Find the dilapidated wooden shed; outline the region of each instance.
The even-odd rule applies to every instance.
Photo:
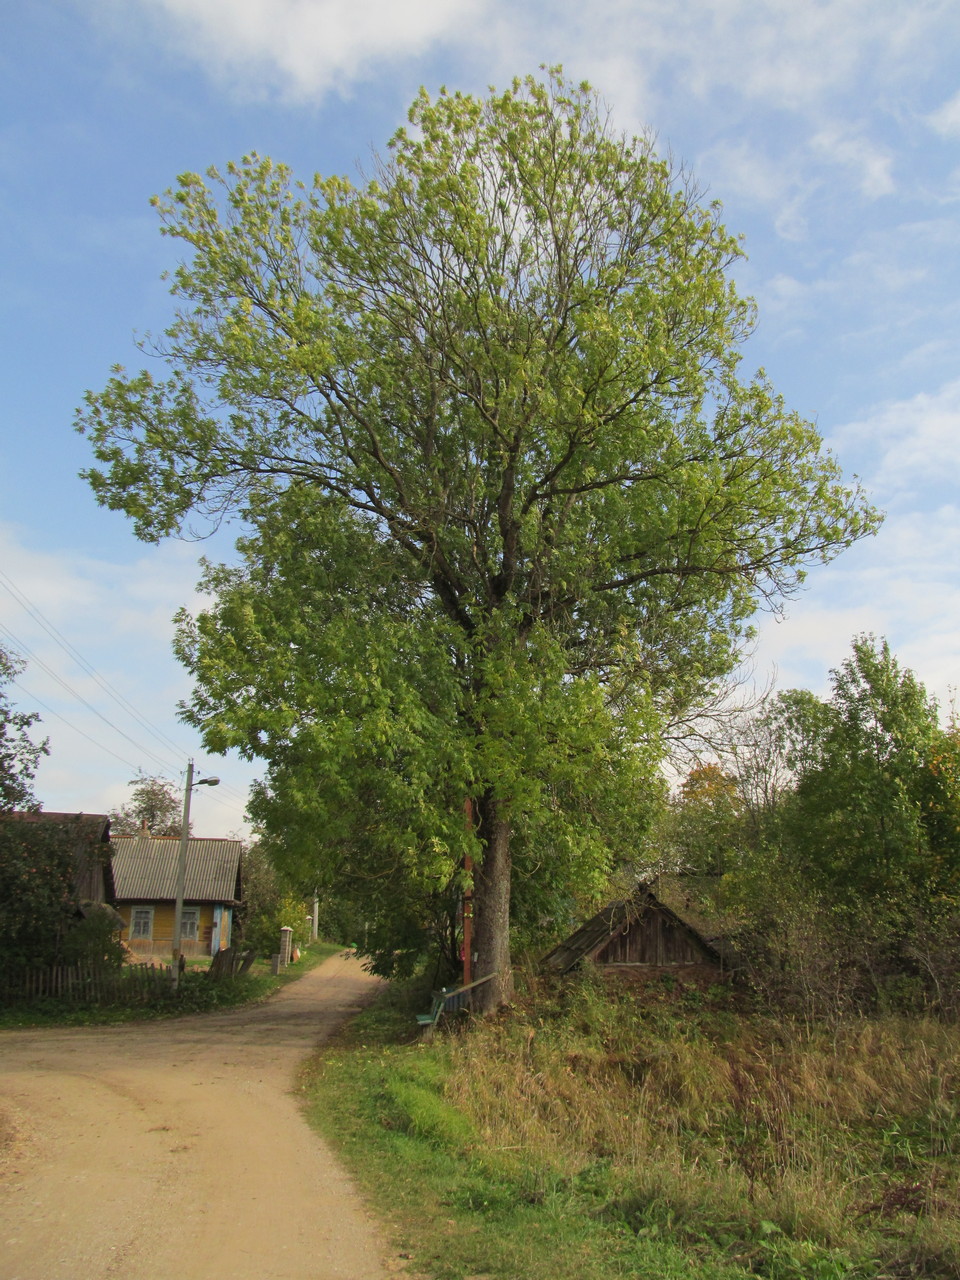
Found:
[[[544,966],[555,973],[566,974],[584,962],[604,967],[649,969],[707,965],[722,971],[731,967],[729,950],[720,938],[708,939],[658,899],[647,884],[641,883],[630,897],[612,902],[555,948],[543,959]]]

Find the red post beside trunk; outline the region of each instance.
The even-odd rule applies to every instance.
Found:
[[[472,981],[473,909],[472,875],[473,869],[472,858],[467,853],[464,860],[465,874],[471,886],[464,889],[463,906],[463,986],[467,985]],[[465,826],[468,831],[472,831],[473,821],[473,808],[471,799],[467,798],[464,802]]]

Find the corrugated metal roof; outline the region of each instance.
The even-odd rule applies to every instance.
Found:
[[[117,901],[175,901],[180,839],[175,837],[116,837],[111,840],[113,872]],[[184,900],[191,902],[233,902],[239,897],[239,878],[242,843],[237,840],[192,838],[188,840]]]

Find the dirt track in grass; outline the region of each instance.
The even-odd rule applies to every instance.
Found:
[[[263,1003],[223,1013],[100,1028],[68,1028],[0,1032],[0,1272],[4,1280],[150,1280],[167,1276],[182,1280],[381,1280],[398,1269],[380,1232],[330,1151],[303,1118],[295,1091],[297,1068],[307,1054],[371,997],[377,984],[351,955],[334,956]]]

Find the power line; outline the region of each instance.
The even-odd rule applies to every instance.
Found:
[[[29,647],[7,627],[0,624],[0,631],[11,638],[31,659],[70,695],[106,724],[114,732],[118,734],[134,747],[138,752],[151,758],[165,769],[179,772],[176,767],[152,750],[139,743],[117,726],[76,690],[40,657],[31,651]]]
[[[76,648],[41,612],[4,572],[0,569],[0,583],[14,599],[46,632],[113,700],[127,714],[159,742],[163,743],[181,758],[188,753],[154,724],[148,720],[88,662]],[[141,754],[146,756],[165,771],[179,777],[183,774],[183,769],[131,737],[79,693],[9,628],[0,623],[0,630],[69,694],[122,737]],[[134,766],[38,699],[34,698],[35,702],[83,737],[135,771],[140,771],[142,766]],[[222,782],[224,792],[245,806],[248,798],[239,790]],[[214,796],[215,802],[229,808],[225,800]]]
[[[73,731],[85,738],[99,749],[110,755],[128,768],[135,771],[138,767],[98,741],[67,719],[60,713],[54,710],[28,690],[23,685],[20,681],[15,679],[12,683],[26,694],[32,704],[36,704],[43,708],[48,714],[52,715]]]
[[[161,730],[150,722],[85,659],[79,652],[12,581],[7,574],[0,570],[0,583],[8,592],[37,622],[98,684],[126,713],[130,715],[145,729],[179,755],[184,754],[181,746],[175,743]]]
[[[51,707],[25,687],[20,680],[15,679],[11,682],[28,698],[31,705],[35,704],[39,706],[48,714],[60,721],[69,729],[84,738],[97,748],[111,756],[128,769],[136,773],[141,768],[121,756]],[[212,791],[207,798],[227,809],[232,807],[220,796]],[[246,805],[246,798],[238,791],[226,786],[227,793]]]

